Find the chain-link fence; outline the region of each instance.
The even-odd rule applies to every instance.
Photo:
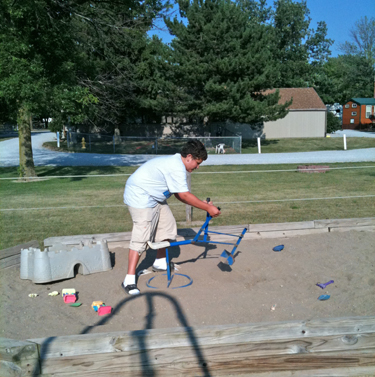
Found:
[[[197,139],[201,141],[205,146],[209,154],[219,153],[234,154],[241,153],[242,140],[242,136],[224,137],[185,137],[181,138],[175,137],[165,137],[161,138],[153,137],[110,136],[106,135],[91,134],[72,132],[67,132],[67,148],[72,151],[79,152],[114,154],[172,154],[180,152],[181,148],[188,140]]]

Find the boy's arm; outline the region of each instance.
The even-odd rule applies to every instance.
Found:
[[[213,205],[201,200],[191,193],[189,192],[183,192],[181,193],[176,193],[174,194],[177,199],[184,203],[203,210],[207,211],[210,215],[210,216],[215,217],[219,216],[221,213],[219,209]]]

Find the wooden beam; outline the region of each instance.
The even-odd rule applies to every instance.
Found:
[[[126,241],[130,241],[131,236],[131,232],[123,232],[119,233],[94,234],[78,235],[70,236],[50,237],[44,240],[44,247],[52,246],[57,243],[69,245],[73,245],[78,244],[82,241],[87,240],[101,241],[101,240],[105,239],[109,242]]]
[[[254,377],[294,377],[298,376],[309,377],[368,377],[375,375],[375,367],[362,366],[358,367],[348,367],[336,368],[312,369],[300,371],[264,371],[260,376],[258,372],[253,373],[248,371],[241,373],[230,374],[231,376]],[[104,371],[98,371],[95,373],[95,377],[123,377],[127,375],[134,377],[146,377],[144,376],[160,377],[164,376],[163,371],[150,370],[147,374],[145,370],[139,371],[132,371],[131,374],[127,374],[123,371],[112,371],[107,369]],[[62,377],[93,377],[93,374],[89,371],[78,374],[66,374],[60,376]],[[209,372],[205,373],[200,373],[192,374],[195,376],[210,376],[221,375],[218,373],[213,374]],[[182,373],[178,373],[177,368],[174,371],[174,376],[190,376],[190,374]],[[38,377],[54,377],[50,374],[43,374]],[[54,376],[59,376],[55,374]]]
[[[38,345],[32,342],[26,341],[13,340],[4,338],[0,338],[0,376],[4,377],[13,376],[20,376],[35,375],[32,373],[40,373],[39,355],[38,350]]]
[[[265,238],[289,237],[327,232],[331,231],[335,228],[346,231],[352,228],[356,230],[374,230],[371,227],[375,226],[375,216],[374,218],[354,219],[317,220],[311,221],[283,223],[257,224],[248,224],[229,226],[215,226],[209,227],[209,231],[215,231],[223,233],[240,234],[245,226],[249,231],[246,233],[244,238],[250,239]],[[51,246],[57,243],[72,245],[77,244],[83,240],[88,240],[93,239],[97,241],[104,239],[110,244],[118,246],[120,242],[129,243],[131,236],[131,232],[94,234],[70,236],[51,237],[44,240],[44,247]],[[193,238],[201,227],[193,227],[195,228],[178,229],[178,240]],[[212,235],[212,237],[218,237],[218,240],[230,240],[234,238],[223,235]],[[359,227],[367,227],[362,229]]]
[[[210,326],[195,328],[179,328],[79,335],[21,341],[0,340],[1,376],[30,374],[41,377],[60,376],[121,376],[125,375],[138,376],[211,376],[244,375],[285,377],[294,375],[315,376],[357,376],[361,373],[375,373],[375,316],[365,317],[333,318],[289,322]],[[38,350],[40,359],[38,364]]]
[[[232,325],[209,326],[194,328],[178,328],[143,330],[139,331],[90,334],[41,339],[31,339],[30,341],[38,344],[41,348],[41,359],[84,355],[88,354],[111,353],[149,349],[154,349],[184,347],[191,347],[195,342],[201,347],[223,345],[232,345],[255,342],[326,337],[343,337],[343,344],[349,344],[357,339],[354,338],[362,335],[375,333],[375,316],[369,317],[355,317],[327,319],[318,319],[306,321],[294,321],[271,323],[264,323]]]
[[[249,232],[253,233],[254,232],[263,232],[278,231],[295,230],[306,229],[310,229],[314,228],[314,221],[305,221],[301,222],[295,222],[281,223],[259,224],[250,224],[250,227]]]
[[[375,225],[373,226],[364,226],[346,227],[330,228],[330,232],[343,232],[351,230],[362,231],[370,231],[374,232],[375,230]]]
[[[315,220],[314,223],[314,227],[317,228],[332,228],[347,227],[368,226],[375,226],[375,217],[371,217],[373,218],[359,218],[341,219],[319,220]]]
[[[129,352],[122,352],[110,354],[91,355],[54,359],[47,359],[42,362],[42,373],[57,376],[73,375],[80,376],[88,370],[96,376],[98,371],[122,372],[129,375],[154,372],[158,375],[165,376],[185,375],[190,376],[205,375],[205,371],[209,375],[220,375],[224,376],[251,373],[259,373],[274,371],[302,371],[319,368],[337,368],[367,366],[375,367],[375,350],[343,350],[339,352],[329,352],[313,353],[307,352],[278,354],[269,349],[269,355],[257,355],[252,351],[255,345],[251,344],[244,345],[218,346],[205,347],[198,349],[191,347],[145,350],[139,353]],[[264,343],[260,348],[266,350],[271,343]],[[322,338],[318,343],[325,343]]]
[[[249,232],[245,234],[244,239],[258,239],[277,238],[292,237],[304,235],[327,233],[329,232],[329,228],[325,228],[317,229],[310,228],[308,229],[291,230],[277,231],[265,231],[253,232]]]
[[[31,247],[38,247],[39,249],[39,242],[36,240],[35,240],[22,244],[6,249],[1,250],[0,253],[0,260],[16,255],[20,254],[21,250],[23,249],[27,249]]]
[[[6,249],[0,251],[0,269],[2,269],[14,266],[20,264],[20,254],[22,249],[28,249],[31,247],[35,247],[39,248],[39,242],[36,240],[35,240],[22,244]]]
[[[0,269],[5,269],[3,268],[11,267],[15,265],[19,265],[20,263],[20,254],[16,255],[14,255],[0,260]]]

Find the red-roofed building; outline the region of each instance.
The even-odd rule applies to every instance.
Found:
[[[367,129],[372,126],[374,121],[375,105],[375,98],[351,98],[343,107],[343,118],[342,129]]]
[[[224,131],[223,136],[236,134],[241,135],[245,139],[255,138],[260,137],[268,139],[325,137],[327,126],[327,108],[316,92],[314,88],[279,88],[280,97],[279,104],[283,104],[291,99],[293,100],[292,104],[288,107],[289,112],[284,118],[264,123],[255,127],[248,124],[243,124],[227,122],[225,125],[221,125],[229,132]],[[276,89],[265,91],[265,94],[276,91]]]

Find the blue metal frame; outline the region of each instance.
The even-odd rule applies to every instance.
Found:
[[[171,288],[173,289],[184,288],[190,286],[193,282],[193,280],[187,275],[178,273],[174,273],[173,276],[176,275],[182,276],[188,279],[189,282],[187,284],[180,286]],[[156,287],[151,285],[151,281],[157,276],[154,276],[147,281],[149,282],[146,282],[147,287],[155,289],[159,289]],[[162,274],[164,276],[168,274]],[[168,286],[168,288],[170,284],[169,282]]]
[[[248,228],[244,228],[240,236],[236,235],[225,233],[210,231],[208,230],[208,226],[212,216],[207,212],[206,220],[196,235],[193,240],[189,240],[174,242],[170,243],[170,247],[183,245],[203,243],[208,243],[228,245],[234,246],[230,253],[225,251],[223,252],[222,257],[225,252],[225,256],[230,266],[234,261],[234,254]],[[236,243],[231,243],[212,241],[208,240],[208,233],[226,235],[236,237],[238,238]],[[169,287],[172,281],[173,277],[171,273],[169,258],[168,248],[166,248],[166,253],[167,273],[168,283],[167,287]],[[201,234],[204,230],[203,240],[198,239]]]

